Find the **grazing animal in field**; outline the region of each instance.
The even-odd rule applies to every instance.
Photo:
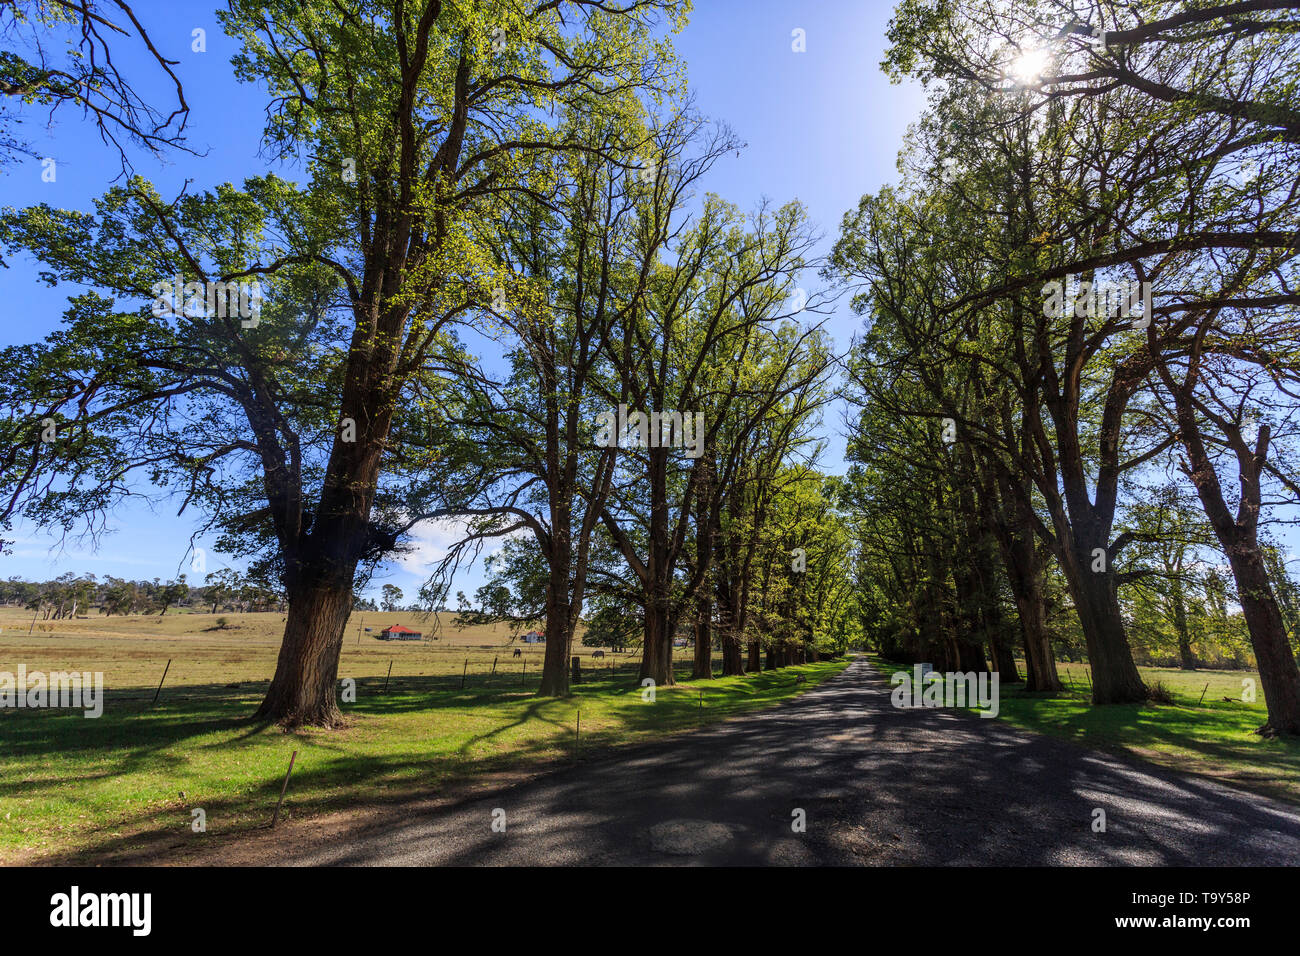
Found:
[[[595,658],[605,658],[605,652],[601,650],[598,650],[592,653],[593,660]]]
[[[515,648],[513,652],[513,657],[517,658],[522,656],[522,652],[520,648]]]

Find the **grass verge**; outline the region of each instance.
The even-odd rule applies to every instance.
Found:
[[[261,696],[257,693],[161,700],[156,706],[133,700],[112,701],[99,719],[85,719],[79,711],[0,709],[0,862],[83,862],[247,830],[268,824],[293,750],[299,750],[281,819],[426,794],[453,780],[489,771],[535,769],[770,707],[839,674],[848,660],[787,667],[774,672],[659,688],[654,703],[644,702],[641,689],[624,676],[586,681],[567,699],[541,699],[503,678],[495,685],[447,691],[445,681],[407,679],[400,688],[383,694],[381,677],[358,680],[356,703],[343,705],[350,725],[342,730],[285,732],[249,718]],[[196,809],[204,810],[207,832],[196,835],[191,827]]]
[[[1067,690],[1058,695],[1029,694],[1022,685],[1000,683],[1000,708],[998,718],[1021,728],[1068,739],[1101,750],[1129,755],[1165,767],[1211,777],[1221,782],[1300,804],[1300,741],[1263,738],[1254,733],[1267,717],[1257,673],[1242,671],[1181,670],[1139,667],[1143,680],[1149,685],[1158,681],[1170,692],[1174,703],[1094,706],[1090,703],[1090,677],[1084,664],[1058,664],[1058,671]],[[869,655],[872,666],[887,677],[899,669],[911,673],[910,668]],[[1243,701],[1243,680],[1253,680],[1257,695],[1253,702]]]

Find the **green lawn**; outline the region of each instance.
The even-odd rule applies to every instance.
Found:
[[[541,700],[517,684],[519,677],[499,675],[489,687],[484,677],[472,675],[468,690],[449,688],[447,678],[408,677],[384,694],[382,676],[360,678],[356,704],[344,704],[351,726],[341,731],[306,730],[289,734],[248,719],[260,699],[260,688],[206,695],[194,686],[153,706],[147,701],[111,697],[102,718],[86,719],[77,711],[0,709],[0,861],[93,860],[104,852],[173,845],[268,824],[293,750],[299,751],[283,812],[296,816],[429,792],[448,780],[486,771],[535,767],[772,706],[842,671],[847,660],[790,667],[745,678],[725,678],[659,689],[655,703],[645,703],[630,673],[591,675],[568,700]],[[207,835],[191,832],[192,809],[206,811]]]
[[[1199,670],[1186,672],[1176,669],[1139,667],[1145,683],[1161,682],[1173,696],[1173,705],[1112,705],[1094,708],[1089,701],[1090,678],[1085,664],[1060,664],[1057,669],[1067,690],[1059,696],[1028,694],[1022,685],[1000,685],[1000,719],[1026,729],[1067,738],[1092,747],[1132,755],[1160,765],[1207,776],[1300,804],[1300,741],[1262,738],[1253,732],[1267,719],[1257,673],[1246,671]],[[887,676],[905,667],[871,656],[872,665]],[[1244,677],[1255,680],[1256,700],[1252,703],[1242,701]]]

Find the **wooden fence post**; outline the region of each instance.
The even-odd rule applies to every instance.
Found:
[[[273,816],[272,829],[276,826],[282,803],[286,793],[288,784],[296,758],[298,751],[294,750],[292,754],[290,764],[283,783],[281,793]]]
[[[171,659],[169,659],[157,689],[156,688],[155,696],[152,703],[156,704],[162,687],[170,667]]]

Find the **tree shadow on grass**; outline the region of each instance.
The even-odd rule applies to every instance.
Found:
[[[299,745],[312,754],[295,767],[286,805],[294,816],[338,809],[362,802],[378,806],[404,802],[452,779],[522,767],[537,768],[639,736],[690,728],[700,720],[695,696],[686,688],[661,691],[654,707],[628,706],[601,718],[613,726],[591,728],[578,743],[571,740],[569,718],[587,701],[603,703],[618,695],[639,701],[639,689],[619,674],[612,680],[591,680],[565,700],[536,697],[514,685],[446,689],[446,678],[412,679],[382,695],[380,680],[358,682],[358,703],[350,709],[354,730],[366,732],[372,718],[427,714],[436,727],[441,716],[454,710],[495,722],[487,732],[472,733],[452,751],[404,757],[355,751],[349,730],[283,734],[267,722],[250,718],[259,696],[220,694],[217,685],[186,688],[189,693],[151,705],[118,701],[100,719],[87,721],[79,712],[33,711],[3,718],[11,756],[32,767],[71,755],[88,767],[106,761],[108,765],[61,778],[61,784],[91,784],[137,773],[186,779],[191,759],[172,750],[222,750],[269,734],[284,738],[283,746],[256,755],[264,763],[280,758],[274,769],[239,796],[213,798],[182,782],[188,797],[129,810],[83,833],[90,847],[56,850],[41,862],[101,861],[150,848],[157,850],[204,838],[189,831],[191,807],[200,806],[207,812],[212,834],[245,831],[270,815],[283,780],[279,770],[289,749]],[[789,691],[794,678],[765,674],[752,680],[753,687],[709,685],[706,699],[709,720],[768,704]],[[0,782],[0,797],[31,796],[34,784],[19,771]],[[529,723],[546,727],[535,739],[506,741],[507,751],[481,752]],[[173,825],[162,825],[174,813]]]
[[[1259,709],[1247,707],[1193,707],[1182,704],[1167,705],[1131,704],[1094,707],[1084,701],[1072,702],[1065,709],[1007,695],[1003,707],[1012,712],[1018,724],[1111,752],[1123,753],[1183,771],[1234,781],[1260,792],[1292,802],[1300,802],[1300,741],[1281,738],[1263,739],[1254,733],[1262,717]]]

